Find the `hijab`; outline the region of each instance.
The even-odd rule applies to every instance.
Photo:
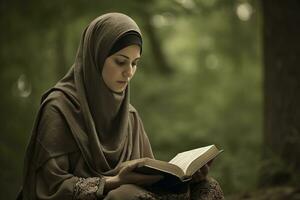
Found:
[[[151,147],[141,121],[137,112],[129,102],[129,85],[122,93],[113,93],[105,84],[102,77],[102,70],[105,60],[110,54],[116,42],[125,35],[130,33],[141,38],[141,33],[136,23],[129,16],[119,13],[107,13],[93,20],[85,29],[82,36],[74,63],[66,75],[52,88],[45,93],[42,97],[40,109],[37,115],[25,157],[23,184],[23,196],[27,196],[34,191],[34,184],[36,171],[49,159],[57,156],[66,154],[75,150],[79,149],[91,176],[112,175],[116,174],[118,166],[125,161],[135,159],[142,157],[153,157]],[[65,125],[71,133],[69,137],[61,129],[57,128],[53,131],[48,133],[40,133],[38,127],[44,110],[47,105],[52,105],[61,115]]]

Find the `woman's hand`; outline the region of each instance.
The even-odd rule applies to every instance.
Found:
[[[116,176],[108,177],[105,178],[105,182],[104,193],[106,193],[124,184],[134,184],[142,186],[147,186],[156,183],[164,177],[160,175],[147,175],[139,173],[132,171],[136,168],[137,164],[138,163],[133,163],[125,166],[121,168],[119,172]]]
[[[211,165],[213,161],[212,159],[211,161],[210,161],[202,167],[196,172],[195,173],[192,177],[192,183],[198,183],[207,179],[207,176]]]
[[[198,171],[193,174],[192,179],[192,183],[196,183],[200,182],[204,180],[206,180],[208,172],[209,172],[209,167],[207,164],[205,165],[198,170]]]
[[[150,185],[155,183],[163,178],[163,176],[159,175],[147,175],[139,173],[132,171],[137,167],[137,163],[132,163],[134,164],[130,164],[122,168],[117,176],[117,178],[121,184],[134,184],[144,186]]]

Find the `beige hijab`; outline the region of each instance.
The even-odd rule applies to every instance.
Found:
[[[104,62],[110,50],[115,42],[124,34],[131,31],[141,36],[140,30],[135,22],[129,17],[120,13],[108,13],[97,18],[89,24],[83,33],[74,64],[64,78],[42,96],[42,103],[36,119],[29,145],[27,149],[24,168],[23,196],[28,198],[34,190],[35,178],[36,171],[49,159],[61,155],[67,154],[78,149],[83,157],[91,176],[109,175],[113,175],[120,164],[125,161],[142,157],[153,157],[149,141],[145,132],[141,121],[136,111],[129,103],[129,85],[122,94],[117,94],[108,89],[102,78],[102,70]],[[52,127],[50,133],[40,133],[38,128],[44,108],[50,104],[56,108],[61,115],[64,122],[64,126],[71,131],[70,136],[63,132],[61,128]]]

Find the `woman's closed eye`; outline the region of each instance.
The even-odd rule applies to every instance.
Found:
[[[124,60],[120,60],[116,59],[115,62],[117,65],[122,66],[126,65],[128,63]]]
[[[115,62],[117,65],[122,67],[123,66],[127,65],[128,63],[128,61],[126,60],[120,60],[116,59]],[[132,68],[133,67],[136,67],[137,65],[137,61],[135,61],[131,63]]]

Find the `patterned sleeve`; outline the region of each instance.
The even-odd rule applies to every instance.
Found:
[[[37,199],[56,199],[75,200],[79,200],[83,199],[88,200],[93,200],[102,199],[105,181],[103,177],[90,177],[86,178],[74,176],[73,174],[69,173],[69,161],[68,155],[58,156],[59,157],[52,158],[45,163],[37,172],[36,181],[36,193]]]
[[[104,182],[103,178],[97,177],[92,177],[90,178],[79,178],[77,182],[74,187],[73,199],[76,200],[91,200],[98,199],[104,197],[103,194],[105,180]]]

